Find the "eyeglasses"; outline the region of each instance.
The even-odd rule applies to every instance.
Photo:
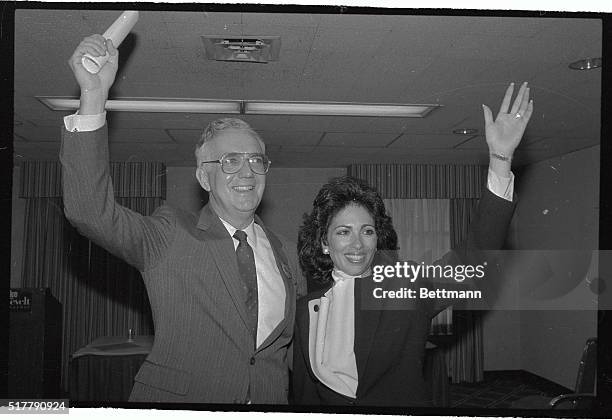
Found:
[[[224,154],[217,160],[204,161],[200,164],[209,163],[219,163],[223,172],[227,174],[233,174],[239,172],[243,166],[245,159],[248,159],[249,167],[253,173],[262,175],[268,172],[271,162],[266,155],[258,153],[237,153],[233,152]]]

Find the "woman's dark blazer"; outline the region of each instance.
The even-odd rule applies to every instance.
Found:
[[[355,281],[355,342],[354,346],[358,375],[358,386],[355,400],[341,395],[319,382],[311,369],[308,350],[309,321],[308,302],[319,298],[329,290],[331,284],[300,299],[297,306],[292,381],[292,399],[295,404],[310,405],[421,406],[432,406],[431,393],[424,380],[423,371],[425,348],[432,317],[454,302],[441,299],[414,299],[404,302],[404,310],[391,310],[387,308],[365,309],[364,296],[368,296],[374,283],[370,277]],[[438,263],[443,265],[476,264],[482,263],[483,254],[478,250],[496,250],[502,247],[515,204],[498,197],[486,189],[481,199],[467,239],[463,246],[446,254]],[[374,264],[396,263],[391,259],[379,253]]]

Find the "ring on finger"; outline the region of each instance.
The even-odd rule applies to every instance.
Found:
[[[518,119],[522,117],[522,116],[518,111],[514,116],[514,118]]]

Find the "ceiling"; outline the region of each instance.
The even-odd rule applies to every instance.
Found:
[[[406,162],[411,163],[486,163],[488,154],[483,134],[482,102],[497,110],[508,82],[529,81],[536,108],[514,162],[526,164],[599,144],[600,124],[601,69],[579,72],[568,68],[570,61],[602,55],[602,25],[599,19],[329,14],[296,14],[287,9],[287,13],[273,13],[141,11],[139,21],[120,49],[120,69],[110,97],[154,97],[256,100],[341,101],[442,104],[425,118],[385,118],[242,115],[261,134],[268,146],[268,153],[275,167],[342,167],[352,163]],[[119,16],[119,11],[30,9],[15,11],[14,148],[16,164],[25,159],[57,160],[61,123],[67,112],[51,111],[39,102],[34,96],[78,96],[78,87],[66,63],[81,38],[92,33],[101,33]],[[203,127],[213,119],[224,115],[163,113],[109,112],[111,161],[161,161],[170,166],[194,166],[193,148]],[[263,64],[207,61],[201,35],[281,36],[280,61]],[[480,130],[476,136],[455,135],[452,129],[468,127]]]

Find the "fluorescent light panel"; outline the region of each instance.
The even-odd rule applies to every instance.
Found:
[[[422,118],[441,105],[433,104],[418,104],[360,103],[338,102],[317,102],[257,101],[188,99],[125,98],[106,101],[106,109],[110,111],[149,112],[215,113],[273,115],[303,115],[336,116],[387,117],[397,117]],[[79,100],[74,98],[37,96],[36,98],[52,110],[76,110],[79,106]]]
[[[343,116],[382,117],[423,117],[439,105],[384,104],[372,103],[321,102],[291,102],[245,101],[245,114],[295,115]]]
[[[173,113],[217,113],[240,114],[240,102],[234,101],[200,100],[176,99],[127,98],[123,99],[107,100],[105,107],[107,111],[148,112]],[[78,99],[62,97],[50,97],[38,96],[36,98],[52,110],[77,110],[81,101]]]

